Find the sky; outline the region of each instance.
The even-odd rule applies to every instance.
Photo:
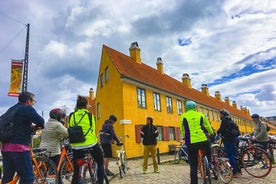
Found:
[[[72,111],[75,105],[77,95],[89,96],[89,89],[93,88],[96,96],[97,81],[102,48],[103,44],[129,56],[129,48],[132,42],[137,42],[141,50],[141,61],[155,69],[158,56],[162,58],[165,73],[181,82],[183,73],[189,73],[191,80],[191,84],[194,89],[201,90],[201,84],[207,84],[210,95],[214,97],[215,91],[219,91],[223,101],[227,96],[231,101],[236,101],[238,107],[248,107],[250,114],[257,113],[265,117],[276,116],[276,1],[270,0],[214,0],[210,1],[202,0],[122,0],[118,1],[110,0],[93,1],[89,0],[66,0],[50,1],[28,0],[1,0],[0,5],[0,115],[17,102],[17,98],[7,96],[10,83],[11,59],[22,60],[25,56],[25,47],[27,30],[25,25],[30,23],[29,63],[28,68],[28,90],[36,95],[35,109],[47,119],[50,110],[54,108],[65,108],[68,113]]]

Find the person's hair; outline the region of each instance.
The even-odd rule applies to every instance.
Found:
[[[153,124],[153,118],[151,117],[147,117],[147,120],[150,120],[151,124]]]
[[[258,119],[259,119],[259,115],[257,114],[253,114],[252,113],[251,118]]]
[[[230,116],[230,114],[226,109],[222,109],[218,112],[220,112],[220,114],[226,117]]]
[[[33,93],[29,92],[21,92],[18,97],[18,101],[22,103],[25,103],[29,100],[34,100],[35,95]]]
[[[59,121],[61,121],[62,118],[63,120],[66,116],[66,114],[64,110],[59,108],[54,108],[56,109],[52,109],[49,114],[50,118],[55,119]]]
[[[109,118],[109,120],[113,120],[115,123],[117,121],[117,117],[114,115],[110,115]]]
[[[193,101],[188,101],[185,103],[185,107],[186,111],[190,110],[194,110],[195,112],[196,108],[196,103]]]
[[[87,106],[88,102],[86,98],[82,96],[78,96],[77,99],[77,101],[75,109],[80,109],[87,108]]]

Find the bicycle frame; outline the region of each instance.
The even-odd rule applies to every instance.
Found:
[[[212,183],[211,182],[210,170],[207,157],[205,155],[203,150],[201,149],[199,149],[198,154],[198,167],[204,182],[204,184]]]

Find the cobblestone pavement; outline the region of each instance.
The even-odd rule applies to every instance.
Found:
[[[143,160],[142,158],[136,159],[129,159],[128,162],[129,169],[123,179],[120,178],[115,160],[110,161],[109,169],[116,173],[114,177],[110,177],[110,184],[128,184],[132,183],[136,184],[157,184],[155,183],[162,184],[190,184],[189,173],[189,165],[186,163],[177,164],[173,164],[168,161],[173,159],[173,155],[160,155],[160,160],[159,169],[160,173],[153,173],[153,168],[151,164],[151,158],[149,158],[149,165],[147,174],[143,174],[142,168]],[[231,184],[267,184],[276,183],[276,168],[274,168],[268,176],[260,179],[249,176],[243,169],[243,175],[238,178],[233,178]],[[218,180],[212,180],[212,184],[219,184],[222,183]]]

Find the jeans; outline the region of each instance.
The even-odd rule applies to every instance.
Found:
[[[229,158],[229,162],[231,165],[233,169],[233,174],[236,174],[238,172],[234,156],[236,152],[235,149],[235,142],[227,141],[223,141],[224,146],[225,150],[226,153],[228,158]]]
[[[98,180],[98,184],[103,184],[104,175],[105,175],[104,165],[103,158],[103,154],[102,150],[98,144],[97,144],[90,148],[90,151],[91,155],[96,162],[98,166],[98,170],[97,174]],[[74,171],[73,178],[71,184],[77,184],[78,182],[79,166],[77,163],[77,162],[79,159],[83,159],[85,155],[86,152],[87,154],[87,151],[81,150],[74,150],[73,148],[73,157]],[[86,148],[85,150],[87,150]]]
[[[25,151],[23,152],[2,152],[3,164],[3,170],[4,168],[2,183],[6,183],[12,180],[15,174],[16,171],[20,179],[20,183],[18,184],[33,184],[34,180],[30,151]]]
[[[147,171],[148,163],[149,154],[151,154],[153,165],[154,171],[158,171],[158,167],[156,159],[156,145],[144,145],[144,158],[143,167],[143,171]]]

